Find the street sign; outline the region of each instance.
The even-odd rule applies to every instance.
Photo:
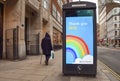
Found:
[[[87,2],[83,2],[79,1],[81,2],[74,2],[63,5],[63,73],[67,75],[86,75],[90,75],[94,76],[96,75],[97,61],[97,52],[96,35],[96,5],[95,3]]]

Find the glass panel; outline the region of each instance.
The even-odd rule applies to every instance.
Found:
[[[67,11],[66,14],[66,64],[93,64],[93,40],[94,42],[93,37],[93,10],[74,10],[76,11],[69,10],[71,11]]]

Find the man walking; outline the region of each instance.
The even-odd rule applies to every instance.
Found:
[[[41,45],[44,56],[45,54],[46,59],[45,60],[45,64],[48,65],[49,59],[51,55],[52,46],[51,41],[50,35],[47,33],[46,33],[44,38],[42,40]]]

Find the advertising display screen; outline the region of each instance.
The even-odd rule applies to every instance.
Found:
[[[89,10],[81,10],[71,11],[73,10],[67,11],[65,19],[66,21],[66,64],[93,64],[94,60],[94,56],[93,58],[94,54],[93,52],[94,46],[94,39],[93,35],[94,37],[93,33],[94,35],[93,31],[94,33],[93,28],[93,10],[87,9]]]

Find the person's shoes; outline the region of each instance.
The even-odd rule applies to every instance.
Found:
[[[48,63],[49,62],[45,61],[45,65],[48,65]]]
[[[45,61],[45,66],[47,63],[45,59]]]

